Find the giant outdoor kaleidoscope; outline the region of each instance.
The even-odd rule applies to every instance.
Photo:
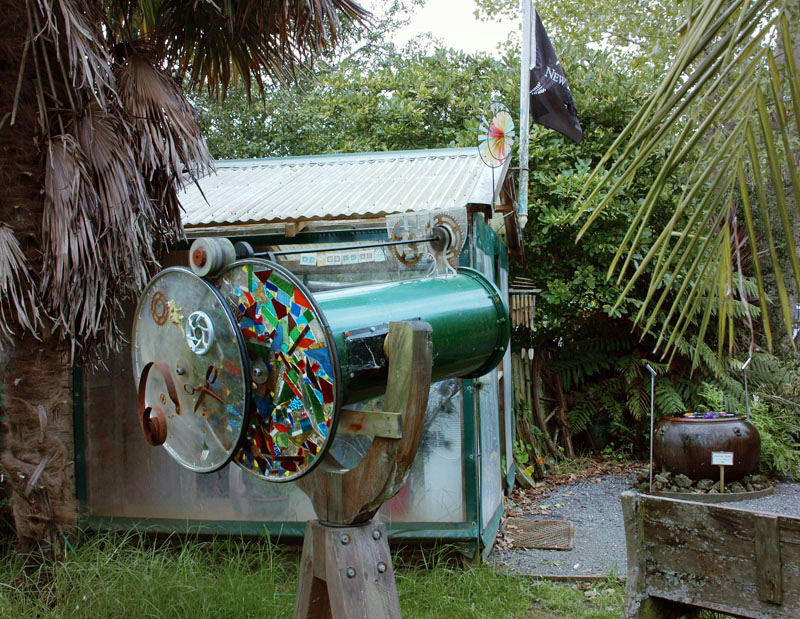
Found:
[[[213,472],[230,462],[269,482],[291,482],[314,468],[325,456],[334,439],[343,406],[381,394],[386,388],[387,356],[383,348],[390,322],[422,319],[433,327],[433,380],[482,374],[499,364],[507,345],[510,327],[507,308],[494,284],[472,269],[446,267],[446,272],[418,279],[313,293],[284,266],[246,251],[237,259],[233,245],[223,239],[200,239],[191,251],[191,268],[171,267],[157,274],[145,289],[136,310],[133,335],[133,362],[138,381],[140,421],[147,440],[154,445],[162,444],[178,463],[196,472]],[[447,260],[458,256],[451,245],[458,231],[441,230],[427,239]]]

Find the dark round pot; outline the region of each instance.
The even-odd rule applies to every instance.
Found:
[[[759,462],[761,441],[757,429],[743,417],[706,418],[666,417],[656,425],[654,440],[654,463],[656,468],[662,468],[675,474],[682,473],[694,480],[719,478],[719,467],[712,464],[712,451],[733,452],[734,465],[725,467],[725,481],[735,481],[754,472]]]

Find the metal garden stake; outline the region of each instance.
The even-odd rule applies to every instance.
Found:
[[[743,365],[742,369],[744,380],[744,385],[746,401],[746,419],[750,420],[749,419],[750,414],[749,397],[747,377],[747,369],[752,360],[752,357],[749,357]]]
[[[650,416],[650,456],[649,479],[649,491],[651,495],[653,491],[653,458],[654,424],[654,383],[656,372],[650,365],[646,363],[645,366],[651,375],[651,400],[650,409],[651,407]]]

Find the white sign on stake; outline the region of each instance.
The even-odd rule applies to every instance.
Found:
[[[711,464],[717,466],[733,466],[733,452],[719,451],[713,451],[712,454],[712,460]]]

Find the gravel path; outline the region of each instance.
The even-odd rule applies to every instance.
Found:
[[[543,576],[606,576],[610,574],[625,576],[627,567],[622,512],[619,496],[622,492],[632,487],[635,475],[615,473],[558,486],[548,496],[537,498],[537,504],[548,504],[552,506],[552,513],[549,517],[533,513],[524,515],[531,518],[562,518],[572,521],[575,528],[574,545],[571,551],[520,549],[508,551],[493,551],[489,560],[496,565],[508,567],[519,573]],[[800,517],[800,484],[777,484],[775,494],[757,499],[724,504],[724,506]],[[564,504],[556,509],[555,504]]]

